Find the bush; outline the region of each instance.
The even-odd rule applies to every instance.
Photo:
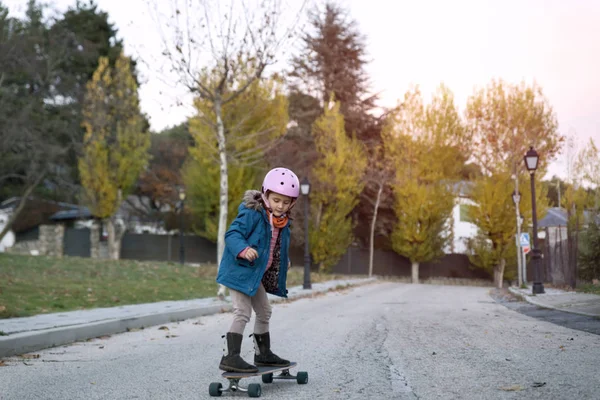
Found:
[[[580,279],[589,281],[600,278],[600,224],[597,217],[596,219],[595,217],[581,237],[578,260],[579,274]]]

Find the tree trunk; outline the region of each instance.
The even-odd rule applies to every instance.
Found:
[[[505,270],[506,261],[505,259],[501,259],[499,264],[494,267],[494,284],[496,288],[501,289],[502,289],[503,285],[504,270]]]
[[[27,199],[33,191],[40,183],[44,177],[46,173],[42,173],[31,185],[27,187],[27,188],[21,197],[17,206],[17,207],[9,218],[4,227],[0,233],[0,243],[9,230],[11,229],[12,225],[17,218],[20,214],[26,205]]]
[[[90,257],[93,259],[100,259],[100,247],[101,225],[98,220],[94,220],[90,229]]]
[[[217,248],[217,265],[219,268],[225,247],[225,235],[227,227],[228,211],[228,169],[226,147],[226,140],[222,115],[222,107],[221,100],[218,96],[215,101],[214,106],[217,124],[217,136],[219,156],[220,172],[219,201],[219,218],[218,225]],[[225,298],[226,290],[226,286],[219,285],[217,296],[221,299]]]
[[[414,284],[418,284],[419,282],[419,262],[412,262],[412,283]]]
[[[112,260],[119,260],[120,258],[121,239],[122,239],[125,229],[117,223],[117,219],[116,214],[106,219],[107,224],[108,244],[108,258]],[[117,211],[122,203],[122,192],[119,188],[117,198]]]
[[[112,260],[119,260],[119,251],[117,243],[117,238],[115,222],[114,217],[106,218],[106,225],[108,237],[108,258]]]
[[[380,184],[379,187],[374,207],[374,210],[371,225],[370,238],[369,261],[369,272],[368,276],[372,278],[373,270],[374,244],[374,235],[376,224],[378,209],[383,188],[383,184]]]

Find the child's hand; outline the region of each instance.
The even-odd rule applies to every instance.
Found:
[[[246,252],[244,256],[249,261],[254,261],[257,257],[258,259],[258,254],[256,250],[252,248],[249,248]]]

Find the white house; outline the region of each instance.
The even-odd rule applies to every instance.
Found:
[[[451,247],[447,247],[444,252],[447,254],[466,254],[467,250],[467,240],[476,236],[478,227],[469,221],[467,212],[469,206],[476,205],[469,197],[469,191],[473,183],[465,181],[456,184],[454,189],[456,194],[454,207],[452,213],[452,219],[448,222],[452,225],[452,229],[454,236]]]
[[[453,210],[453,217],[452,219],[454,236],[452,253],[465,254],[467,251],[467,240],[476,236],[478,227],[469,221],[467,213],[468,206],[475,205],[473,201],[465,197],[457,197],[455,203]]]
[[[0,242],[0,252],[5,252],[7,248],[9,248],[13,246],[15,242],[15,235],[12,230],[9,230],[5,236],[4,236]],[[8,221],[10,214],[11,209],[0,209],[0,231],[3,231]]]

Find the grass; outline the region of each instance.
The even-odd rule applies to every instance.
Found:
[[[215,297],[217,288],[215,280],[217,269],[215,265],[196,267],[164,262],[122,260],[116,261],[74,257],[56,258],[50,257],[17,255],[0,253],[0,319],[29,316],[48,313],[174,300]],[[288,274],[288,287],[301,285],[303,281],[303,268],[292,268]],[[311,281],[315,283],[333,279],[339,279],[345,276],[319,273],[311,273]]]
[[[599,295],[600,295],[600,285],[596,284],[597,285],[591,284],[585,284],[577,287],[577,292],[588,293]]]

